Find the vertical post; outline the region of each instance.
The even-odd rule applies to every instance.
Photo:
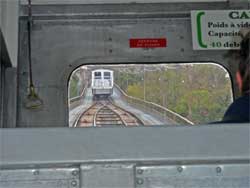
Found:
[[[144,93],[143,91],[144,95],[144,101],[146,101],[146,94],[145,81],[145,66],[143,63],[143,85]]]
[[[128,90],[128,70],[126,70],[126,75],[127,73],[126,78],[127,80],[125,81],[127,81],[126,85],[127,83],[126,90]]]

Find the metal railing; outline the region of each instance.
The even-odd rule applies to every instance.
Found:
[[[147,101],[127,95],[117,84],[114,84],[114,85],[118,90],[121,94],[123,99],[124,100],[131,105],[150,113],[158,116],[164,120],[171,120],[174,122],[172,123],[176,123],[192,125],[195,124],[186,118],[168,109],[167,108],[152,102]]]
[[[87,83],[86,85],[83,89],[80,95],[69,99],[69,107],[71,111],[73,109],[80,105],[83,101],[84,97],[86,93],[87,87]]]

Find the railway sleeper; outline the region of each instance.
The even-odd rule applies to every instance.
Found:
[[[103,114],[99,114],[98,113],[97,118],[113,118],[120,117],[118,115],[114,114],[109,115]]]
[[[123,122],[121,121],[97,121],[96,124],[123,124]]]
[[[110,111],[100,111],[97,113],[102,114],[114,114],[114,112]]]
[[[99,121],[105,120],[106,121],[111,121],[116,120],[114,121],[119,121],[121,119],[119,117],[115,118],[103,118],[97,117],[96,120]]]

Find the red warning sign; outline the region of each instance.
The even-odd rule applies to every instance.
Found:
[[[167,47],[167,39],[165,38],[142,38],[140,39],[130,39],[130,48],[163,48]]]

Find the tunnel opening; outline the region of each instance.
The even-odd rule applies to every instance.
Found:
[[[73,71],[68,82],[69,127],[111,127],[160,126],[185,125],[194,125],[220,121],[229,105],[233,101],[232,84],[230,76],[226,69],[219,65],[214,63],[170,63],[166,64],[131,64],[105,65],[84,65],[77,68]]]

